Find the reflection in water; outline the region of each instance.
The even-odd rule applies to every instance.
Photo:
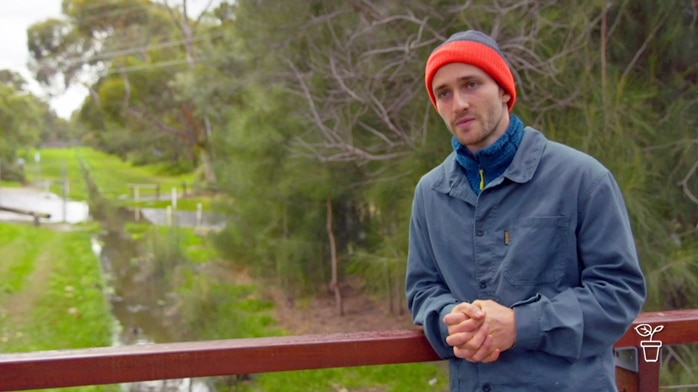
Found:
[[[110,300],[112,311],[117,323],[113,340],[114,346],[173,342],[174,339],[166,322],[166,315],[168,298],[171,294],[166,292],[165,284],[149,278],[148,266],[140,261],[141,252],[140,244],[119,232],[104,232],[98,239],[93,239],[93,249],[100,257],[103,268],[105,282],[109,288]],[[208,392],[212,390],[204,381],[197,379],[182,379],[180,380],[164,380],[122,384],[124,390],[130,392],[163,391],[183,392],[187,391],[198,392]]]
[[[165,323],[165,288],[162,283],[149,278],[146,266],[140,262],[139,244],[120,232],[107,232],[100,235],[103,246],[100,255],[104,270],[106,283],[111,289],[110,301],[112,306],[112,312],[121,324],[121,330],[115,344],[124,345],[155,342],[160,343],[171,342],[173,339]]]

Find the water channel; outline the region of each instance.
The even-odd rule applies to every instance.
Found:
[[[157,343],[166,343],[176,341],[167,320],[167,306],[172,300],[172,294],[167,292],[163,286],[157,282],[147,279],[147,273],[140,262],[142,255],[142,245],[120,232],[104,232],[93,240],[93,248],[100,257],[112,311],[116,323],[112,341],[115,346]],[[180,379],[122,384],[122,389],[128,392],[169,391],[186,392],[184,391],[205,392],[213,390],[203,379]]]
[[[105,282],[107,286],[111,308],[117,324],[113,337],[114,346],[177,342],[172,326],[167,322],[170,318],[167,313],[176,299],[173,293],[169,292],[165,283],[151,278],[148,269],[150,264],[145,261],[147,250],[143,243],[134,240],[122,230],[106,230],[93,240],[93,247],[101,260]],[[118,227],[137,216],[141,216],[150,223],[160,225],[171,224],[173,220],[180,226],[195,227],[216,219],[210,217],[185,211],[173,211],[169,209],[150,209],[146,211],[139,211],[138,214],[121,209],[116,219],[120,220]],[[180,379],[122,384],[122,389],[126,392],[211,392],[214,388],[203,379],[188,379]]]
[[[165,285],[149,279],[145,266],[141,261],[145,251],[143,244],[136,241],[121,230],[105,230],[92,238],[92,249],[100,259],[105,282],[107,286],[105,291],[110,303],[115,325],[112,341],[114,346],[168,343],[176,341],[167,317],[168,306],[173,300],[173,294],[164,289]],[[87,203],[63,200],[54,194],[28,189],[12,189],[2,188],[0,192],[0,206],[21,210],[28,210],[52,214],[43,222],[72,224],[92,220]],[[214,389],[203,379],[180,379],[122,384],[122,390],[126,392],[210,392]],[[180,225],[207,225],[215,228],[221,225],[220,217],[213,217],[199,213],[183,212],[173,216]],[[154,224],[163,224],[173,219],[172,211],[162,210],[143,211],[143,216]],[[34,219],[30,216],[4,211],[0,211],[0,220],[21,222]],[[133,213],[122,211],[119,215],[120,220],[132,219]]]

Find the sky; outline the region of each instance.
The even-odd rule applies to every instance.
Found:
[[[30,82],[31,90],[36,95],[48,99],[46,94],[32,77],[26,66],[29,59],[26,37],[27,29],[33,24],[51,18],[58,18],[62,17],[61,8],[61,0],[0,0],[0,37],[4,37],[0,41],[0,69],[9,69],[19,73]],[[69,118],[73,111],[79,107],[87,93],[86,88],[70,88],[66,93],[49,100],[49,103],[59,117]]]
[[[30,88],[35,95],[45,98],[58,116],[68,119],[73,112],[80,107],[87,93],[87,89],[82,86],[71,88],[62,95],[49,99],[46,93],[32,77],[26,66],[29,59],[26,37],[28,28],[32,25],[50,18],[62,18],[61,6],[62,0],[0,0],[0,51],[0,69],[9,69],[19,73],[30,82]],[[189,15],[199,12],[209,4],[209,0],[188,0]],[[181,0],[170,1],[171,5],[181,4]],[[214,6],[219,1],[211,1]]]

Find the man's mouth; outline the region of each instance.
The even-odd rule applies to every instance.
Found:
[[[475,118],[471,117],[462,117],[464,118],[457,119],[454,123],[455,126],[458,127],[468,126],[469,125],[475,121]]]

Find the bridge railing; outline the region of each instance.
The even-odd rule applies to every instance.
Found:
[[[317,335],[292,336],[111,347],[9,354],[0,354],[0,391],[8,391],[122,383],[141,381],[175,379],[298,370],[435,361],[439,359],[420,330],[393,330]],[[655,363],[652,351],[647,358],[644,350],[657,348],[646,345],[647,336],[642,336],[634,327],[644,325],[641,331],[654,330],[653,341],[666,345],[672,345],[698,342],[698,309],[660,312],[642,313],[629,330],[616,344],[616,348],[632,349],[629,356],[621,359],[627,366],[617,367],[619,390],[629,392],[654,392],[659,390],[660,358]]]

